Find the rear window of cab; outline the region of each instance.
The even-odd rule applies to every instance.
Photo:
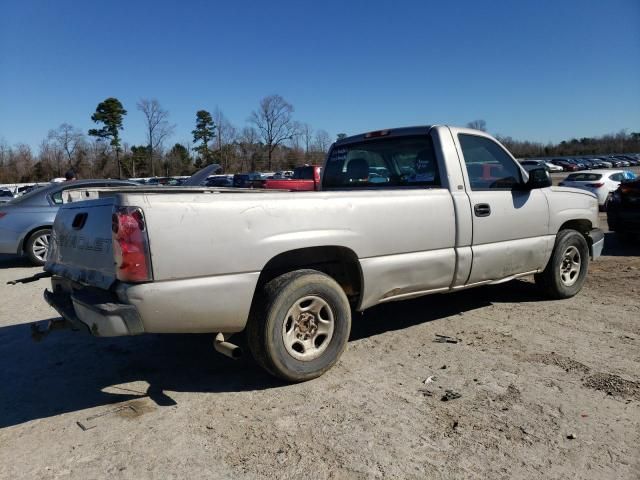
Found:
[[[441,187],[441,181],[432,141],[429,135],[390,137],[334,146],[327,159],[323,181],[323,189],[384,188],[421,187]]]

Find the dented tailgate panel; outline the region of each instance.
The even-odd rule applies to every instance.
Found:
[[[52,234],[50,252],[44,270],[75,281],[83,284],[108,289],[115,280],[115,268],[112,245],[111,219],[115,197],[108,197],[99,199],[67,204],[60,208],[55,220]]]

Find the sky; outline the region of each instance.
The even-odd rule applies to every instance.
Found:
[[[640,0],[466,1],[449,2],[316,0],[312,1],[135,1],[3,0],[0,4],[0,140],[12,145],[22,142],[36,148],[49,131],[65,121],[85,131],[96,126],[90,118],[99,101],[116,96],[127,110],[122,137],[128,144],[144,144],[144,116],[135,107],[140,98],[157,99],[168,112],[176,130],[169,142],[191,142],[196,110],[219,108],[238,129],[248,125],[248,117],[265,95],[279,94],[294,106],[294,118],[335,135],[340,132],[350,134],[409,125],[444,124],[463,126],[471,120],[484,119],[490,133],[544,143],[621,131],[640,132]]]

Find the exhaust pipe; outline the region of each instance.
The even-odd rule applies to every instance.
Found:
[[[226,341],[223,333],[218,333],[215,338],[214,342],[214,346],[215,350],[224,355],[232,359],[236,360],[240,358],[243,354],[242,349],[238,346],[227,341]]]

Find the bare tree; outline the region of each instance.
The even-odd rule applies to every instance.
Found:
[[[467,128],[469,128],[484,131],[486,132],[487,128],[486,125],[486,121],[482,119],[478,119],[467,123]]]
[[[331,144],[331,138],[327,131],[321,129],[316,132],[315,139],[315,147],[316,151],[320,152],[325,153],[327,152]]]
[[[300,128],[301,135],[305,146],[305,153],[309,153],[312,141],[313,132],[313,128],[307,123],[303,123]]]
[[[137,104],[137,109],[143,113],[145,117],[146,123],[147,144],[149,147],[149,160],[152,176],[155,176],[154,153],[161,149],[162,144],[165,139],[173,134],[176,125],[169,124],[168,119],[169,113],[161,107],[157,99],[141,99]]]
[[[56,146],[66,154],[69,166],[69,167],[73,167],[73,156],[84,140],[84,136],[81,130],[78,129],[67,123],[63,123],[56,130],[50,130],[48,136],[51,141],[55,142]]]
[[[240,149],[241,165],[241,171],[247,171],[245,170],[256,171],[256,159],[259,148],[259,133],[252,127],[244,127],[237,140],[239,151]]]
[[[218,151],[219,159],[223,169],[226,172],[229,166],[229,158],[230,154],[229,149],[225,149],[224,147],[233,143],[237,136],[237,130],[225,116],[217,105],[213,113],[213,119],[216,126],[215,135],[215,140],[216,148]]]
[[[272,167],[272,158],[274,150],[286,140],[290,140],[295,135],[295,125],[293,121],[292,116],[294,109],[284,98],[279,95],[271,95],[261,99],[258,111],[253,111],[249,119],[257,128],[259,133],[267,148],[268,158],[268,170],[271,171]]]
[[[56,142],[51,140],[51,138],[47,137],[40,144],[38,157],[43,168],[43,173],[48,176],[62,177],[63,173],[62,168],[62,164],[64,159],[65,153],[61,147]]]

